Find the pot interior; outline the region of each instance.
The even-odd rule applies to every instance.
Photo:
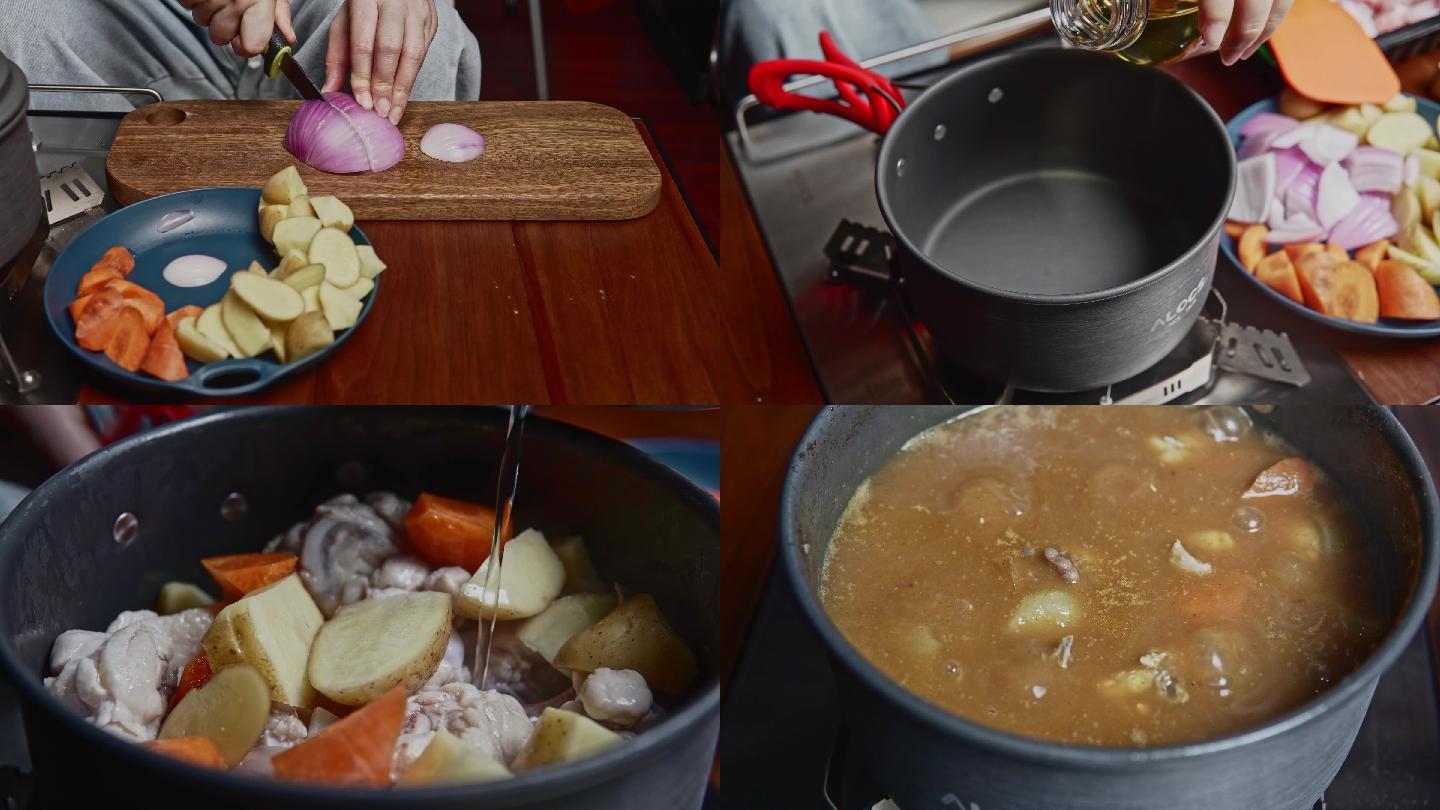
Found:
[[[1394,627],[1403,617],[1408,633],[1419,620],[1429,584],[1420,577],[1423,566],[1434,567],[1436,539],[1428,522],[1430,492],[1428,482],[1416,472],[1414,456],[1405,457],[1408,440],[1396,420],[1380,408],[1328,409],[1277,408],[1268,412],[1249,411],[1256,426],[1283,439],[1327,472],[1345,498],[1368,545],[1368,570],[1377,615],[1384,617],[1391,631],[1370,658],[1395,656],[1406,638],[1396,639]],[[819,626],[826,645],[850,668],[872,669],[824,615],[819,596],[822,568],[837,524],[855,490],[918,433],[970,410],[956,407],[893,408],[841,407],[828,409],[814,422],[792,465],[781,517],[786,540],[783,554],[807,612]]]
[[[948,275],[991,289],[1027,296],[1056,296],[1114,290],[1161,270],[1213,235],[1230,203],[1234,180],[1233,153],[1222,123],[1199,97],[1163,72],[1126,64],[1105,54],[1034,49],[985,61],[943,80],[912,103],[887,136],[878,167],[881,204],[896,235]]]

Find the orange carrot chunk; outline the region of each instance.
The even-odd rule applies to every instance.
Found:
[[[493,540],[495,511],[489,507],[423,492],[417,499],[405,519],[404,524],[408,537],[422,557],[435,566],[459,566],[473,572],[488,558]]]
[[[205,736],[192,736],[178,738],[147,741],[140,743],[143,747],[194,765],[222,770],[227,770],[225,761],[214,741]]]
[[[68,310],[72,320],[78,324],[81,315],[85,307],[91,299],[93,295],[84,295],[77,298],[68,305]]]
[[[225,598],[236,599],[254,590],[277,581],[291,574],[296,569],[297,557],[292,553],[275,552],[271,553],[249,553],[205,558],[200,561],[214,581],[221,586]]]
[[[1278,292],[1304,305],[1304,297],[1293,265],[1285,251],[1276,251],[1260,261],[1254,270],[1256,278]]]
[[[1325,245],[1318,242],[1311,242],[1307,243],[1296,243],[1285,245],[1283,249],[1291,259],[1292,263],[1298,264],[1300,258],[1311,253],[1325,251]]]
[[[1374,272],[1379,300],[1379,313],[1382,317],[1412,320],[1427,320],[1440,319],[1440,295],[1416,270],[1406,265],[1386,259],[1380,262]]]
[[[155,293],[141,286],[122,279],[117,279],[107,283],[107,287],[117,289],[131,306],[135,308],[144,318],[144,324],[147,334],[154,334],[165,319],[164,302]]]
[[[1347,250],[1343,247],[1333,242],[1327,242],[1325,245],[1325,250],[1333,255],[1338,259],[1345,262],[1351,258]]]
[[[1252,225],[1245,229],[1238,242],[1238,253],[1241,263],[1248,272],[1254,273],[1257,265],[1265,257],[1265,238],[1268,234],[1268,228],[1263,225]]]
[[[1365,265],[1373,272],[1377,270],[1379,264],[1386,259],[1390,242],[1387,238],[1356,249],[1355,260]]]
[[[209,680],[213,673],[206,652],[202,649],[197,656],[187,663],[181,674],[175,691],[170,703],[170,708],[173,709],[188,692],[201,687]]]
[[[117,326],[105,348],[105,354],[120,367],[132,372],[138,370],[149,348],[150,339],[146,332],[142,315],[133,307],[127,305],[121,309],[116,318]]]
[[[114,281],[123,279],[122,273],[110,267],[98,267],[86,273],[81,279],[77,288],[76,296],[84,296],[90,294]]]
[[[393,753],[405,716],[406,694],[398,687],[383,694],[370,703],[273,758],[274,775],[280,779],[338,785],[382,787],[390,784],[390,769]]]
[[[178,328],[180,321],[187,317],[194,317],[198,318],[204,311],[201,307],[194,305],[186,305],[177,309],[166,315],[166,319],[173,327]]]
[[[160,379],[172,382],[185,379],[189,374],[184,355],[178,343],[175,326],[166,319],[156,332],[140,365],[141,370]]]
[[[76,330],[76,340],[83,348],[93,351],[103,351],[118,327],[118,313],[126,307],[125,299],[118,290],[112,290],[107,287],[90,296],[88,302],[77,321]]]
[[[1291,457],[1277,462],[1259,473],[1247,490],[1242,495],[1243,499],[1308,494],[1313,487],[1315,479],[1315,472],[1308,462],[1301,458]]]
[[[1239,240],[1245,230],[1250,226],[1249,224],[1233,220],[1227,220],[1224,224],[1223,228],[1225,233],[1233,239]]]
[[[96,263],[92,266],[92,270],[104,267],[113,269],[121,276],[128,276],[133,270],[135,265],[133,256],[127,248],[117,245],[108,249]]]

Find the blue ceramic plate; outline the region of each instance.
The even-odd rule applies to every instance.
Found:
[[[1247,272],[1238,259],[1236,241],[1222,232],[1220,244],[1225,255],[1237,271],[1249,281],[1280,304],[1315,322],[1345,331],[1365,335],[1406,338],[1422,338],[1440,336],[1440,321],[1408,321],[1382,318],[1375,324],[1359,323],[1322,314],[1294,301],[1274,290]],[[1277,111],[1276,99],[1272,98],[1255,103],[1228,121],[1227,128],[1233,144],[1238,148],[1240,128],[1258,113]],[[1429,121],[1433,129],[1440,114],[1440,104],[1417,97],[1417,112]]]
[[[167,194],[128,206],[102,219],[73,240],[57,258],[47,278],[44,290],[44,304],[49,322],[57,337],[80,359],[110,377],[149,390],[201,396],[232,396],[252,393],[274,383],[285,376],[320,362],[361,326],[379,293],[380,277],[366,301],[355,326],[337,334],[333,345],[298,362],[282,364],[270,353],[247,359],[232,359],[206,364],[187,359],[190,376],[177,382],[167,382],[143,373],[125,371],[102,353],[83,349],[75,340],[73,322],[67,310],[82,277],[110,246],[125,245],[135,255],[135,269],[127,279],[152,291],[164,301],[166,313],[189,304],[205,307],[219,302],[229,287],[231,273],[243,270],[255,259],[269,269],[279,263],[272,246],[260,236],[257,213],[261,190],[250,188],[206,188]],[[225,261],[228,270],[207,286],[179,288],[164,280],[162,273],[169,261],[186,254],[205,254]],[[159,226],[168,213],[189,210],[195,218],[167,233],[160,233]],[[357,226],[349,232],[356,245],[370,244]]]

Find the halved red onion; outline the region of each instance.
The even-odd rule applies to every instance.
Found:
[[[485,140],[483,136],[468,127],[451,123],[440,123],[431,127],[422,138],[420,148],[423,153],[438,160],[457,163],[470,161],[478,157],[485,150]]]
[[[354,173],[368,171],[383,171],[397,164],[404,157],[405,141],[398,128],[386,118],[362,107],[349,94],[334,92],[325,94],[325,100],[311,100],[303,102],[290,123],[284,142],[285,149],[297,158],[311,167],[330,173]]]

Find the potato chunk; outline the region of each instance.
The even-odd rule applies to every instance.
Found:
[[[653,597],[647,594],[640,594],[624,602],[595,624],[571,638],[557,653],[553,662],[557,668],[589,674],[601,667],[633,670],[640,673],[654,690],[672,694],[683,693],[698,671],[695,659],[684,642],[665,619]]]
[[[560,559],[565,571],[564,593],[602,592],[606,589],[596,572],[582,537],[575,534],[553,542],[552,549]]]
[[[1173,565],[1187,573],[1202,576],[1211,574],[1214,570],[1212,565],[1193,556],[1185,547],[1180,540],[1176,539],[1172,543],[1170,551],[1170,560]]]
[[[533,733],[513,764],[517,770],[527,770],[546,765],[572,761],[595,755],[622,743],[624,738],[588,718],[572,712],[546,707]]]
[[[317,231],[309,245],[308,257],[311,263],[326,266],[326,280],[337,287],[348,287],[359,278],[360,268],[360,259],[355,245],[347,233],[337,229],[327,227]]]
[[[321,229],[320,221],[313,217],[288,217],[275,224],[273,231],[273,242],[278,254],[282,256],[286,255],[291,251],[300,251],[308,254],[311,243]]]
[[[264,276],[246,273],[237,273],[232,278],[231,292],[247,305],[255,313],[269,321],[289,321],[299,316],[304,310],[304,302],[301,294],[292,287],[281,281]]]
[[[485,782],[512,777],[510,771],[483,750],[459,739],[445,729],[440,729],[422,753],[399,778],[397,784],[401,786],[421,786]]]
[[[321,628],[315,637],[308,664],[309,682],[322,694],[340,704],[359,706],[398,686],[408,693],[415,691],[433,675],[444,655],[451,628],[451,598],[443,592],[420,592],[372,598],[344,606]]]
[[[287,205],[297,196],[307,194],[308,190],[295,167],[291,165],[271,176],[262,187],[261,203]]]
[[[208,606],[215,602],[214,598],[194,584],[183,582],[167,582],[161,587],[157,600],[155,610],[159,615],[171,615],[188,609]]]
[[[248,664],[256,668],[269,685],[272,701],[299,708],[311,708],[315,701],[315,693],[306,673],[312,643],[324,619],[296,573],[276,582],[251,592],[222,610],[205,636],[204,645],[213,669],[219,669],[238,663]]]
[[[215,743],[227,766],[232,767],[241,761],[255,744],[264,730],[269,718],[271,708],[269,688],[265,680],[255,668],[247,665],[236,665],[219,670],[202,686],[187,693],[169,714],[159,731],[159,739],[173,739],[196,736],[207,737]]]
[[[1241,496],[1247,499],[1280,496],[1307,495],[1314,486],[1315,474],[1309,463],[1299,457],[1292,457],[1277,462],[1259,473],[1250,486]]]
[[[1064,590],[1049,590],[1032,593],[1023,598],[1012,613],[1009,622],[1010,629],[1016,632],[1045,634],[1074,625],[1081,617],[1081,607],[1072,594]]]
[[[490,559],[484,562],[469,581],[463,585],[456,599],[456,611],[468,618],[491,618],[492,614],[500,620],[527,618],[539,614],[561,593],[565,574],[563,566],[540,531],[529,529],[508,542],[503,549],[498,583],[489,583]],[[490,589],[493,584],[499,592]]]
[[[1187,546],[1205,552],[1224,552],[1236,548],[1235,538],[1228,532],[1221,530],[1201,530],[1190,534],[1186,539]]]
[[[618,600],[613,594],[595,593],[582,593],[564,596],[556,600],[539,614],[521,622],[517,630],[517,640],[552,664],[561,647],[578,633],[601,620],[617,606]]]

